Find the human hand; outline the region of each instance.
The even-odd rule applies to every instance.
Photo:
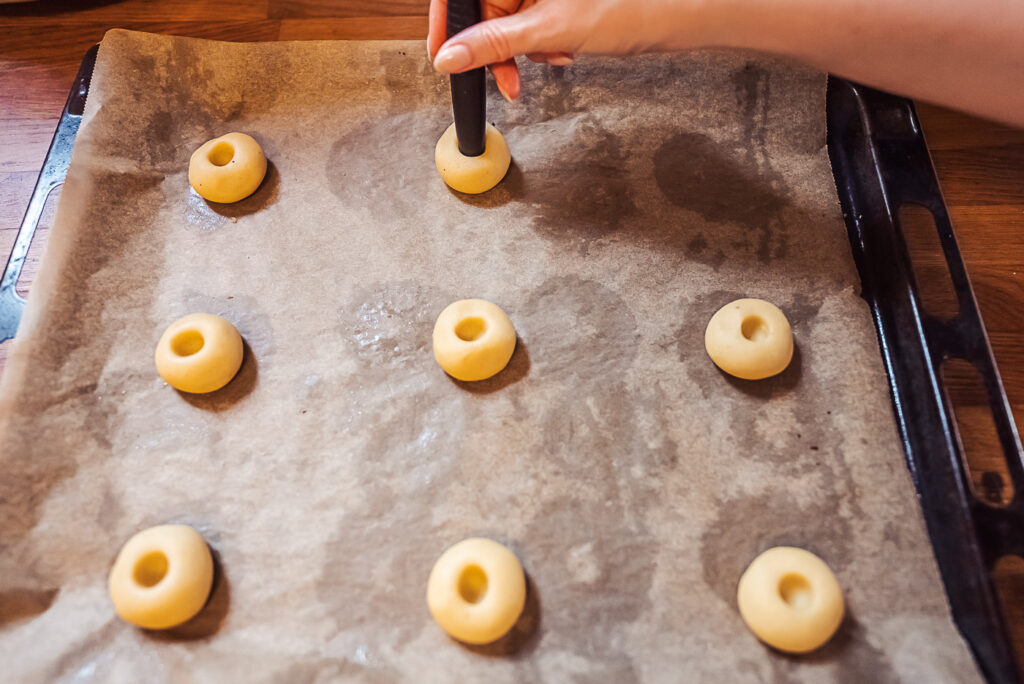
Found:
[[[519,96],[521,83],[514,57],[524,54],[533,61],[562,65],[571,64],[573,55],[585,52],[598,53],[626,53],[657,49],[677,49],[690,45],[699,21],[699,0],[482,0],[482,22],[463,31],[446,41],[447,0],[430,0],[428,50],[437,70],[446,73],[456,73],[488,65],[502,93],[511,100]]]
[[[828,2],[800,0],[524,0],[481,0],[483,21],[446,41],[446,0],[431,0],[428,47],[435,69],[449,74],[489,65],[501,90],[509,99],[519,96],[520,78],[513,56],[524,54],[535,60],[564,65],[579,53],[619,54],[655,50],[678,50],[697,47],[743,48],[790,57],[820,69],[876,87],[1024,126],[1024,90],[1020,87],[1024,58],[1024,2],[1004,0],[929,3],[918,0],[858,0],[854,2]]]

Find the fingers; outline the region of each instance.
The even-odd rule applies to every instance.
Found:
[[[505,62],[517,55],[534,52],[543,52],[542,45],[551,35],[550,23],[541,5],[534,5],[529,8],[511,15],[482,22],[463,31],[444,43],[434,58],[434,68],[441,72],[456,73],[487,65]]]
[[[539,63],[547,63],[556,66],[567,66],[573,63],[573,57],[570,53],[560,52],[541,52],[537,53],[528,53],[526,56],[532,61]]]
[[[447,0],[431,0],[429,7],[428,20],[428,53],[432,61],[440,47],[447,38]],[[487,20],[507,16],[519,10],[524,0],[492,0],[482,3],[482,20]]]
[[[447,36],[446,20],[447,16],[447,0],[431,0],[429,8],[428,21],[428,31],[427,44],[429,57],[433,60],[438,50],[445,41]]]
[[[521,88],[521,83],[518,68],[513,58],[499,63],[491,64],[490,69],[495,79],[496,84],[499,90],[506,99],[511,101],[519,97]]]

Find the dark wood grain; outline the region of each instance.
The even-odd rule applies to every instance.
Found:
[[[330,39],[425,39],[427,0],[53,0],[0,6],[0,256],[7,257],[69,87],[83,54],[110,28],[118,27],[170,34],[239,41]],[[923,104],[919,109],[941,182],[1018,423],[1024,425],[1024,348],[1021,338],[1024,327],[1024,131]],[[958,379],[953,391],[964,403],[962,429],[971,434],[963,440],[973,446],[969,459],[977,488],[982,486],[984,472],[1006,469],[986,432],[986,422],[977,392]],[[1018,654],[1024,651],[1024,561],[1000,564],[1000,587],[1008,601],[1004,607],[1017,635]],[[38,258],[37,243],[21,285],[30,286]],[[8,346],[0,345],[0,373]],[[938,256],[923,256],[934,268]]]

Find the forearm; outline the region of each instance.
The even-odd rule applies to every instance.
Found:
[[[710,42],[728,46],[750,48],[794,57],[824,70],[886,90],[966,110],[1018,125],[1024,125],[1024,3],[1019,0],[980,0],[970,3],[959,0],[727,0],[704,5],[702,21]]]
[[[712,46],[746,48],[790,56],[819,68],[869,85],[1024,126],[1024,0],[486,0],[495,17],[453,37],[437,55],[434,66],[443,71],[459,71],[491,64],[496,76],[513,98],[519,91],[519,79],[511,56],[592,53],[622,54],[652,50],[678,50]],[[444,38],[444,0],[431,0],[431,52],[440,48]]]

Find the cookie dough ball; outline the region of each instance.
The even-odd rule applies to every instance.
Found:
[[[791,547],[775,547],[760,554],[750,565],[740,579],[737,596],[739,610],[744,620],[757,637],[774,648],[793,653],[804,653],[818,648],[830,639],[839,627],[844,615],[844,602],[840,587],[834,574],[827,564],[814,554],[802,549]]]
[[[487,538],[469,538],[458,543],[446,550],[435,564],[428,579],[427,602],[433,617],[448,634],[461,641],[472,644],[490,643],[504,636],[516,623],[524,607],[526,594],[525,576],[517,557],[503,545]]]
[[[258,142],[246,133],[233,132],[206,142],[193,153],[190,160],[188,176],[190,184],[198,194],[210,201],[220,203],[230,203],[239,201],[254,193],[263,181],[267,168],[267,160]]]
[[[742,379],[755,380],[777,375],[787,368],[792,358],[794,349],[792,333],[788,320],[779,308],[768,302],[758,299],[739,299],[723,307],[713,315],[706,328],[705,339],[706,350],[714,363],[725,372]]]
[[[117,614],[126,621],[146,629],[167,629],[185,622],[197,614],[204,606],[211,590],[213,577],[213,563],[210,551],[202,536],[191,527],[183,525],[160,525],[145,530],[135,535],[123,546],[116,559],[109,576],[109,592]]]
[[[443,310],[436,321],[433,333],[433,348],[436,361],[450,376],[463,381],[474,381],[486,379],[500,372],[509,363],[516,344],[516,334],[510,318],[493,303],[478,298],[455,301]]]
[[[155,354],[155,362],[159,374],[168,384],[182,391],[192,393],[207,393],[219,389],[228,383],[237,373],[243,360],[243,341],[236,328],[227,319],[211,314],[197,313],[188,315],[176,321],[166,329],[158,343]]]
[[[510,165],[511,157],[509,149],[502,134],[491,124],[486,125],[484,152],[477,157],[467,157],[459,151],[454,122],[441,136],[435,147],[435,163],[442,178],[446,184],[457,191],[469,194],[483,193],[497,185],[505,176]]]

